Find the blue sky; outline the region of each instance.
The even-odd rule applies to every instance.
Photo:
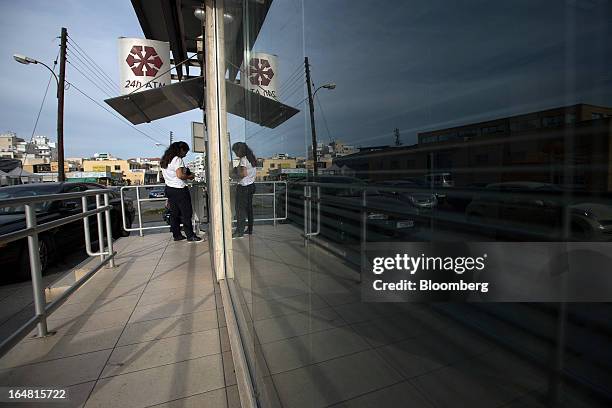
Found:
[[[280,151],[303,155],[310,141],[301,70],[304,54],[310,57],[315,85],[334,81],[338,87],[334,91],[320,90],[315,108],[319,140],[326,141],[335,138],[363,146],[392,143],[393,128],[399,127],[404,143],[414,143],[417,132],[485,119],[580,102],[612,106],[611,4],[607,0],[561,1],[556,0],[497,2],[474,0],[457,2],[413,0],[385,2],[383,6],[367,1],[334,0],[326,1],[275,0],[255,47],[259,51],[278,54],[280,63],[281,100],[300,109],[300,114],[272,131],[230,116],[229,127],[233,141],[246,140],[260,157]],[[56,1],[1,2],[0,7],[0,34],[4,39],[0,47],[0,86],[3,92],[0,108],[0,131],[13,130],[26,139],[30,137],[35,119],[49,76],[42,67],[20,65],[13,61],[12,53],[22,53],[49,63],[56,57],[60,27],[67,26],[70,37],[101,65],[105,72],[118,82],[116,39],[120,36],[143,36],[129,0],[110,0],[103,2],[60,0]],[[155,156],[162,152],[153,142],[87,100],[73,88],[66,91],[65,139],[67,156],[89,156],[96,152],[108,151],[120,157]],[[201,121],[201,112],[193,111],[137,127],[162,143],[168,139],[168,130],[174,130],[175,140],[190,140],[190,121]],[[51,89],[36,132],[55,138],[55,92]],[[100,102],[107,97],[68,64],[68,80]]]

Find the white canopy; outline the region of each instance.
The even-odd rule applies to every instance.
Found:
[[[42,180],[42,176],[40,175],[29,172],[19,167],[17,167],[7,173],[5,173],[5,175],[11,178],[25,178],[37,180]]]

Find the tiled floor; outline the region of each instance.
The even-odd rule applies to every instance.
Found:
[[[153,234],[148,236],[123,238],[115,243],[117,268],[102,269],[49,318],[49,327],[58,333],[45,339],[26,338],[0,360],[0,383],[4,386],[60,386],[69,388],[70,403],[57,406],[116,407],[141,407],[154,406],[177,407],[240,407],[218,284],[213,282],[207,243],[193,244],[172,241],[169,234]],[[46,293],[49,301],[75,277],[71,274]]]
[[[426,305],[402,303],[361,303],[359,274],[336,257],[316,246],[305,247],[299,230],[289,225],[256,227],[254,236],[234,241],[234,262],[253,337],[256,364],[261,378],[260,394],[265,395],[265,406],[290,408],[338,406],[347,407],[499,407],[524,401],[537,407],[547,385],[548,374],[540,370]]]
[[[316,246],[305,247],[299,230],[289,225],[256,226],[256,235],[233,241],[236,278],[247,313],[247,324],[253,343],[245,348],[255,351],[255,374],[262,407],[445,407],[542,407],[542,397],[546,392],[548,374],[426,305],[403,303],[361,303],[359,275],[336,257]],[[0,360],[0,385],[50,385],[68,387],[72,406],[101,407],[240,407],[224,315],[218,286],[214,283],[206,244],[173,243],[167,233],[144,236],[118,240],[117,268],[102,270],[49,318],[49,326],[58,333],[45,339],[26,339]],[[562,406],[575,407],[595,406],[570,390],[565,390]],[[61,288],[47,291],[51,300]]]

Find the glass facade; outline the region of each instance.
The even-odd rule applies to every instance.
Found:
[[[231,292],[256,397],[264,407],[385,406],[451,407],[544,406],[606,406],[612,396],[611,315],[609,279],[612,227],[612,84],[610,80],[611,3],[603,1],[482,2],[396,1],[378,4],[361,1],[225,1],[226,75],[229,89],[237,85],[244,96],[243,115],[227,115],[232,180],[233,238],[223,238],[232,255],[234,276]],[[424,283],[418,295],[405,296],[395,289],[370,291],[390,281],[374,282],[377,259],[386,271],[402,268],[392,260],[405,255],[423,260],[413,271],[423,276],[428,261],[451,262],[457,278],[448,283],[442,275]],[[491,292],[445,288],[465,281],[491,284]],[[242,35],[243,50],[229,47]],[[255,183],[251,184],[250,166],[256,169]],[[234,29],[240,17],[242,29]]]

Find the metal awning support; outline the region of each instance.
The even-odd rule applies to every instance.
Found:
[[[191,77],[189,67],[193,65],[200,66],[207,64],[200,49],[198,54],[198,43],[202,43],[202,22],[193,14],[198,9],[202,9],[204,4],[203,0],[131,0],[133,7],[146,38],[161,41],[169,42],[179,82],[163,87],[112,98],[105,100],[112,108],[133,124],[145,123],[197,108],[206,109],[203,89],[205,85],[204,77]],[[229,72],[229,79],[224,77],[226,106],[228,112],[265,127],[273,128],[281,124],[299,112],[297,109],[274,100],[249,91],[237,83],[237,77],[245,55],[252,48],[273,1],[271,0],[241,0],[224,0],[224,14],[219,22],[224,31],[222,40],[224,73]]]
[[[204,98],[203,96],[206,91],[204,77],[197,77],[162,87],[108,99],[104,101],[133,124],[142,124],[197,108],[205,108]],[[299,112],[297,109],[248,90],[232,81],[224,80],[225,84],[224,88],[226,97],[227,112],[266,127],[275,128]]]

